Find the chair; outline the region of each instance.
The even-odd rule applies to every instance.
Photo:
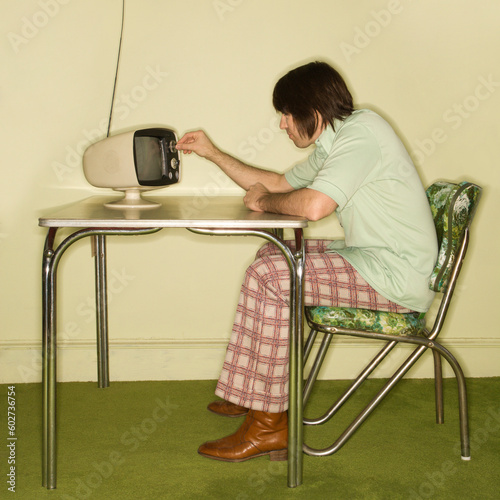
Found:
[[[305,307],[305,315],[311,331],[304,347],[304,364],[306,363],[318,333],[322,332],[323,338],[304,386],[304,406],[308,399],[334,334],[345,335],[387,341],[385,345],[362,371],[346,391],[323,416],[313,419],[304,418],[304,425],[319,425],[328,421],[361,385],[397,344],[408,343],[416,346],[404,363],[398,368],[380,391],[331,446],[323,449],[314,449],[304,444],[304,452],[309,455],[318,456],[331,455],[340,449],[396,384],[428,349],[433,351],[436,401],[436,423],[444,422],[441,357],[445,358],[454,370],[458,385],[461,449],[461,459],[470,460],[470,450],[468,426],[467,394],[465,380],[461,367],[452,354],[436,340],[443,326],[468,245],[470,225],[481,195],[482,188],[466,181],[458,184],[437,181],[426,190],[436,228],[439,246],[438,259],[429,283],[431,289],[441,294],[440,304],[432,328],[426,329],[425,314],[414,313],[402,314],[349,308],[329,307]]]

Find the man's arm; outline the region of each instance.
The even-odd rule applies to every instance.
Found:
[[[302,216],[312,221],[321,219],[331,214],[338,206],[336,202],[328,196],[318,191],[306,188],[295,190],[287,181],[285,175],[257,168],[246,164],[217,148],[210,140],[203,131],[196,131],[185,134],[177,143],[177,148],[188,154],[195,152],[198,156],[208,159],[220,167],[222,171],[247,192],[244,199],[245,204],[250,210]]]
[[[244,200],[246,206],[252,210],[257,211],[263,211],[288,215],[297,215],[305,217],[311,221],[319,220],[333,213],[338,206],[336,202],[328,196],[318,191],[307,188],[300,189],[284,193],[271,193],[263,184],[255,184],[248,190]]]
[[[258,183],[262,184],[270,192],[287,192],[293,190],[283,174],[260,169],[246,164],[217,148],[206,135],[203,131],[187,132],[177,143],[177,149],[181,150],[186,153],[194,152],[199,156],[208,159],[217,165],[228,176],[241,187],[247,191],[254,185]]]

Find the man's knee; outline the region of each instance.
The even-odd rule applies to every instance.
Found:
[[[267,242],[259,249],[256,255],[256,259],[262,257],[266,255],[275,255],[281,253],[279,249],[275,244],[271,242]]]

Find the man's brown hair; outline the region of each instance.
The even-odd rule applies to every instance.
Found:
[[[277,111],[286,114],[290,114],[293,118],[300,134],[308,138],[313,136],[318,124],[318,115],[322,117],[324,123],[334,127],[334,119],[344,119],[351,114],[354,110],[352,97],[345,82],[338,72],[327,63],[317,61],[299,67],[292,70],[278,80],[273,91],[273,105]]]

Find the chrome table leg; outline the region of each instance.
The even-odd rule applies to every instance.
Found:
[[[303,377],[303,282],[305,267],[304,242],[301,229],[295,230],[296,250],[294,257],[294,265],[290,267],[291,289],[289,355],[289,407],[288,411],[289,425],[288,452],[288,487],[296,487],[302,484],[303,466],[303,399],[302,395]]]
[[[294,229],[295,233],[296,251],[292,252],[283,240],[276,236],[276,232],[250,229],[221,229],[187,228],[191,232],[198,234],[227,236],[231,235],[256,236],[263,238],[275,244],[283,254],[288,264],[290,271],[290,303],[289,368],[288,451],[288,487],[295,487],[302,484],[303,457],[303,406],[302,397],[303,375],[303,283],[305,267],[305,248],[302,228]]]
[[[109,363],[108,340],[107,291],[106,247],[106,239],[105,235],[94,235],[95,243],[95,262],[96,314],[97,350],[98,372],[98,388],[104,388],[109,387]]]
[[[100,283],[96,283],[97,297],[101,311],[98,315],[97,324],[107,323],[107,315],[105,295],[106,284],[104,235],[131,235],[150,234],[158,231],[162,228],[131,229],[97,229],[93,228],[79,230],[66,238],[54,249],[54,245],[57,228],[51,227],[48,232],[45,243],[42,262],[42,307],[43,311],[42,336],[42,442],[42,485],[48,489],[56,489],[57,462],[56,449],[56,386],[57,378],[56,374],[57,358],[57,299],[56,292],[58,264],[63,253],[75,242],[87,236],[95,235],[100,238],[98,246],[101,256],[96,263],[96,277]],[[107,353],[107,326],[102,329],[106,334],[100,336],[100,342],[106,343],[105,347],[100,350]]]
[[[56,487],[56,451],[55,432],[56,418],[55,414],[56,384],[56,338],[55,325],[56,307],[55,296],[56,290],[53,242],[57,230],[51,228],[47,235],[43,254],[42,269],[42,297],[43,319],[42,354],[42,388],[43,392],[42,409],[42,485],[51,490]]]

